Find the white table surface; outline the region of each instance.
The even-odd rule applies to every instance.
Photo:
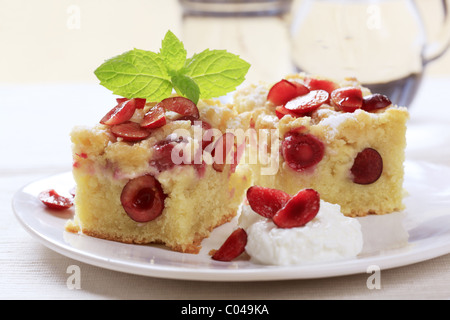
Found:
[[[0,38],[2,45],[0,68],[0,140],[1,144],[0,173],[0,299],[274,299],[450,299],[450,254],[408,266],[381,271],[381,288],[369,290],[366,284],[369,274],[361,274],[329,278],[245,283],[233,282],[201,282],[185,280],[171,280],[133,275],[104,269],[67,258],[36,242],[21,226],[14,216],[11,204],[12,196],[24,185],[47,176],[72,170],[69,132],[75,124],[94,124],[102,117],[113,99],[109,92],[95,83],[91,72],[103,59],[134,47],[157,50],[161,37],[169,27],[177,33],[181,28],[174,15],[179,14],[175,0],[165,1],[166,6],[160,6],[160,1],[146,1],[136,0],[124,2],[115,0],[93,2],[88,0],[70,1],[44,0],[39,2],[0,0]],[[439,64],[434,62],[411,109],[411,119],[409,123],[407,155],[409,159],[425,160],[450,166],[450,54],[446,54]],[[79,265],[81,273],[81,289],[69,289],[67,268],[72,265]],[[73,11],[71,5],[81,10],[81,29],[70,29],[65,26]],[[137,17],[134,24],[117,25],[123,16]]]

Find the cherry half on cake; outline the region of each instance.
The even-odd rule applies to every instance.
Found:
[[[334,90],[331,94],[331,100],[338,109],[345,112],[353,112],[362,107],[363,103],[363,99],[362,90],[357,87],[345,87]]]
[[[126,121],[126,122],[118,124],[111,126],[111,132],[115,137],[119,137],[128,142],[134,142],[139,141],[145,139],[150,136],[150,131],[143,127],[138,123],[130,121]]]
[[[305,86],[297,82],[287,80],[283,79],[272,86],[267,96],[267,100],[271,102],[276,106],[285,105],[289,101],[299,96],[307,94],[310,90]]]
[[[307,87],[312,91],[313,90],[324,90],[328,92],[330,94],[335,90],[339,88],[338,84],[330,80],[324,79],[319,79],[307,77],[304,82]]]
[[[374,183],[379,179],[383,171],[383,161],[381,156],[378,151],[372,148],[366,148],[357,154],[351,169],[352,177],[354,183],[365,185]]]
[[[363,98],[362,109],[366,111],[374,111],[385,108],[392,104],[391,100],[386,96],[381,94],[372,94]]]
[[[122,191],[120,199],[123,207],[128,216],[133,220],[137,222],[148,222],[153,220],[160,216],[164,208],[164,201],[166,197],[159,182],[151,175],[144,175],[130,180],[125,186]]]
[[[300,172],[315,165],[321,161],[324,155],[324,144],[316,137],[314,135],[301,133],[295,130],[292,130],[285,135],[281,145],[282,154],[289,167],[295,171]]]
[[[267,96],[267,100],[273,103],[276,107],[276,114],[280,119],[285,115],[289,114],[294,117],[304,116],[307,115],[321,106],[321,105],[329,100],[329,93],[326,91],[321,89],[313,90],[302,84],[295,81],[290,81],[283,79],[272,86]]]
[[[117,98],[118,104],[107,113],[100,121],[101,124],[110,125],[114,125],[123,123],[131,119],[136,109],[136,99]],[[141,100],[144,99],[139,99],[138,103],[140,108],[141,104]],[[145,106],[145,99],[144,104]]]
[[[302,95],[297,97],[287,102],[284,107],[286,110],[293,112],[299,116],[303,116],[308,114],[314,111],[329,100],[329,95],[327,91],[323,90],[314,90]]]
[[[179,137],[174,139],[167,139],[160,141],[153,146],[153,155],[149,165],[155,166],[159,172],[171,169],[176,165],[172,159],[172,154],[173,150],[177,144],[186,143],[183,137]],[[182,148],[176,149],[180,151]],[[180,156],[180,154],[177,155]]]
[[[116,99],[117,103],[121,103],[128,100],[133,100],[135,105],[136,109],[142,109],[144,108],[146,103],[146,99],[140,98],[134,98],[130,99],[126,98],[121,97],[123,98],[118,98]]]
[[[156,105],[147,112],[144,116],[140,124],[141,127],[148,129],[155,129],[163,126],[166,124],[165,109],[158,105]]]
[[[172,111],[178,113],[183,120],[188,119],[192,122],[199,120],[200,115],[196,104],[190,100],[180,96],[164,99],[146,113],[140,123],[131,121],[136,109],[143,109],[146,104],[146,99],[136,98],[129,99],[125,98],[117,98],[117,105],[108,112],[100,121],[101,124],[110,126],[112,132],[115,137],[120,138],[127,142],[137,142],[145,139],[149,137],[152,129],[156,129],[164,126],[167,122],[165,114],[166,110]]]
[[[364,97],[361,87],[357,86],[340,87],[338,83],[325,79],[305,78],[302,84],[298,82],[284,79],[274,84],[269,91],[267,96],[267,100],[275,104],[275,114],[280,119],[287,115],[289,115],[295,118],[300,117],[309,116],[324,104],[329,104],[339,111],[352,113],[359,109],[370,112],[379,110],[387,107],[392,104],[390,100],[387,96],[380,94],[374,94]]]
[[[158,106],[170,111],[176,112],[182,116],[188,116],[194,119],[199,119],[200,115],[199,114],[199,110],[194,102],[184,97],[179,96],[167,98],[158,103]]]
[[[235,136],[234,134],[228,132],[224,134],[215,142],[213,150],[211,152],[213,159],[213,163],[212,165],[214,170],[218,172],[223,172],[225,165],[230,163],[230,161],[232,165],[237,165],[236,163]]]

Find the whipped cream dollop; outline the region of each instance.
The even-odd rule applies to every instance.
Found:
[[[263,217],[254,212],[248,204],[241,205],[238,224],[246,230],[248,237],[246,251],[255,263],[270,265],[295,265],[319,262],[332,261],[356,257],[363,249],[363,237],[360,224],[357,219],[344,216],[340,210],[340,206],[320,200],[320,210],[315,218],[309,222],[305,226],[286,229],[277,227],[271,220]]]

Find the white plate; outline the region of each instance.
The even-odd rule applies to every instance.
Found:
[[[122,272],[147,276],[166,278],[211,281],[257,281],[318,278],[370,272],[372,266],[378,266],[381,270],[408,265],[450,253],[450,167],[424,162],[406,161],[405,187],[409,193],[405,201],[407,208],[404,212],[383,216],[373,216],[361,219],[366,243],[362,254],[356,258],[342,261],[286,267],[257,265],[244,256],[234,262],[219,262],[211,259],[207,252],[212,248],[217,248],[234,227],[232,223],[217,228],[210,237],[204,241],[202,251],[197,255],[177,253],[156,245],[130,245],[64,232],[64,224],[73,215],[73,209],[63,214],[47,210],[37,198],[39,192],[48,188],[53,188],[59,191],[70,190],[74,185],[71,173],[57,175],[31,183],[17,192],[13,199],[13,208],[16,216],[26,230],[37,240],[56,252],[79,261],[105,268]]]

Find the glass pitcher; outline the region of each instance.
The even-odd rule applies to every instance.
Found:
[[[420,84],[425,65],[445,52],[449,45],[450,35],[450,20],[447,10],[450,0],[443,0],[443,27],[439,38],[434,43],[428,43],[425,28],[415,1],[409,0],[303,0],[293,14],[291,29],[291,52],[293,63],[298,71],[340,79],[347,77],[355,77],[374,92],[385,93],[396,104],[409,106]]]
[[[292,65],[290,57],[290,39],[287,24],[287,17],[290,12],[292,0],[179,0],[182,10],[182,28],[181,37],[189,54],[202,52],[205,48],[214,49],[224,49],[240,56],[252,65],[246,77],[249,82],[258,82],[263,80],[269,82],[276,82],[287,74],[292,72]]]

